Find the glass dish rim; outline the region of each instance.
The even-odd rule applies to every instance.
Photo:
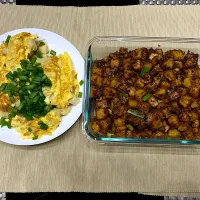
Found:
[[[83,104],[82,125],[82,130],[84,134],[89,140],[99,144],[120,144],[124,145],[128,144],[155,145],[163,146],[161,145],[167,146],[171,145],[176,146],[181,146],[198,145],[199,147],[200,141],[200,140],[183,140],[161,139],[149,139],[143,138],[145,139],[139,138],[116,138],[100,137],[96,137],[89,132],[88,126],[89,122],[88,120],[89,112],[88,108],[89,102],[89,97],[87,88],[90,88],[90,80],[87,78],[89,77],[88,70],[91,62],[89,56],[91,51],[91,47],[93,43],[97,42],[106,41],[117,41],[121,42],[126,41],[133,41],[141,40],[145,42],[145,41],[150,40],[150,42],[154,42],[179,43],[199,43],[200,45],[200,38],[193,38],[187,37],[189,38],[179,37],[157,37],[135,36],[96,36],[89,40],[89,41],[86,46],[85,57],[85,68],[84,83]]]

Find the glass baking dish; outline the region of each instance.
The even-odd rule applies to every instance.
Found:
[[[152,139],[130,138],[117,138],[103,137],[96,134],[92,131],[91,126],[91,120],[94,116],[94,100],[90,99],[90,79],[91,71],[93,64],[94,60],[101,59],[106,56],[116,51],[121,47],[125,47],[131,50],[144,47],[161,48],[165,51],[173,49],[180,49],[186,51],[190,50],[192,52],[200,54],[200,39],[196,38],[182,38],[160,37],[145,37],[129,36],[125,37],[115,36],[101,36],[99,37],[95,37],[89,41],[87,47],[86,56],[84,88],[84,92],[83,99],[84,97],[83,108],[83,131],[87,138],[100,144],[137,144],[164,145],[182,145],[180,146],[189,145],[195,145],[200,144],[200,140],[193,140],[159,139]]]

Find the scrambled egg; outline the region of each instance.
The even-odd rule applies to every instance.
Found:
[[[52,110],[45,116],[38,119],[36,118],[30,121],[28,121],[24,118],[17,115],[17,116],[12,119],[12,126],[19,132],[20,132],[23,138],[31,139],[35,136],[42,137],[42,135],[51,135],[54,130],[58,127],[61,120],[61,115],[66,115],[70,112],[73,105],[77,105],[79,102],[78,94],[79,90],[79,84],[77,78],[77,73],[73,68],[71,59],[67,52],[57,56],[49,56],[49,50],[47,44],[41,47],[38,45],[40,41],[37,41],[38,36],[30,34],[31,33],[22,32],[11,37],[11,39],[7,45],[4,41],[0,46],[0,84],[8,82],[6,75],[9,71],[14,71],[18,68],[20,68],[20,60],[28,59],[28,56],[34,51],[38,50],[43,53],[43,58],[36,61],[42,64],[44,72],[52,82],[52,86],[43,88],[43,92],[46,98],[45,102],[54,106],[55,108]],[[9,114],[8,111],[8,106],[13,105],[10,101],[8,95],[0,92],[0,116],[4,117]],[[41,121],[41,120],[48,125],[48,130],[41,130],[37,122]],[[17,103],[13,106],[19,106],[19,99]],[[29,126],[33,131],[28,131]]]
[[[18,116],[14,117],[12,121],[12,125],[18,132],[22,133],[22,138],[31,139],[35,136],[38,136],[38,140],[39,139],[44,135],[52,135],[52,133],[59,125],[61,120],[60,111],[59,109],[52,109],[45,117],[41,117],[40,119],[35,119],[30,121],[26,121],[26,119],[22,117]],[[38,125],[39,120],[40,122],[41,120],[49,126],[47,131],[39,128],[41,127]],[[30,127],[32,130],[30,133],[28,129]]]

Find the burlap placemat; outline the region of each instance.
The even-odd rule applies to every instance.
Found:
[[[48,143],[42,145],[26,147],[21,147],[0,143],[0,192],[40,192],[52,191],[63,192],[72,191],[95,192],[142,192],[163,194],[169,192],[168,194],[176,194],[180,192],[194,194],[200,192],[200,149],[196,148],[188,149],[168,148],[115,147],[99,146],[88,141],[81,132],[81,119],[79,119],[70,130],[58,138]],[[0,5],[0,11],[1,20],[0,23],[0,34],[15,29],[32,27],[46,29],[57,33],[66,38],[76,46],[84,56],[86,44],[92,37],[99,35],[127,35],[150,36],[165,36],[200,37],[200,6],[157,6],[101,7],[92,8],[54,7]]]

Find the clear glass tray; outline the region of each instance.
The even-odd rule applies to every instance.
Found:
[[[180,49],[186,51],[190,50],[192,52],[200,54],[200,38],[183,38],[149,37],[135,37],[129,36],[125,37],[115,36],[105,37],[99,36],[101,37],[95,37],[88,42],[86,54],[85,75],[84,94],[83,99],[84,97],[83,110],[83,131],[87,138],[100,144],[131,144],[154,145],[152,146],[159,145],[170,145],[174,146],[179,145],[183,146],[186,145],[195,145],[200,144],[200,140],[182,140],[160,139],[151,139],[129,138],[112,138],[96,136],[93,132],[91,128],[91,120],[94,115],[94,101],[88,97],[90,97],[90,80],[91,70],[93,65],[93,61],[97,59],[101,59],[109,54],[119,50],[120,47],[125,47],[131,50],[136,48],[147,47],[157,48],[159,47],[166,51],[172,49]]]

